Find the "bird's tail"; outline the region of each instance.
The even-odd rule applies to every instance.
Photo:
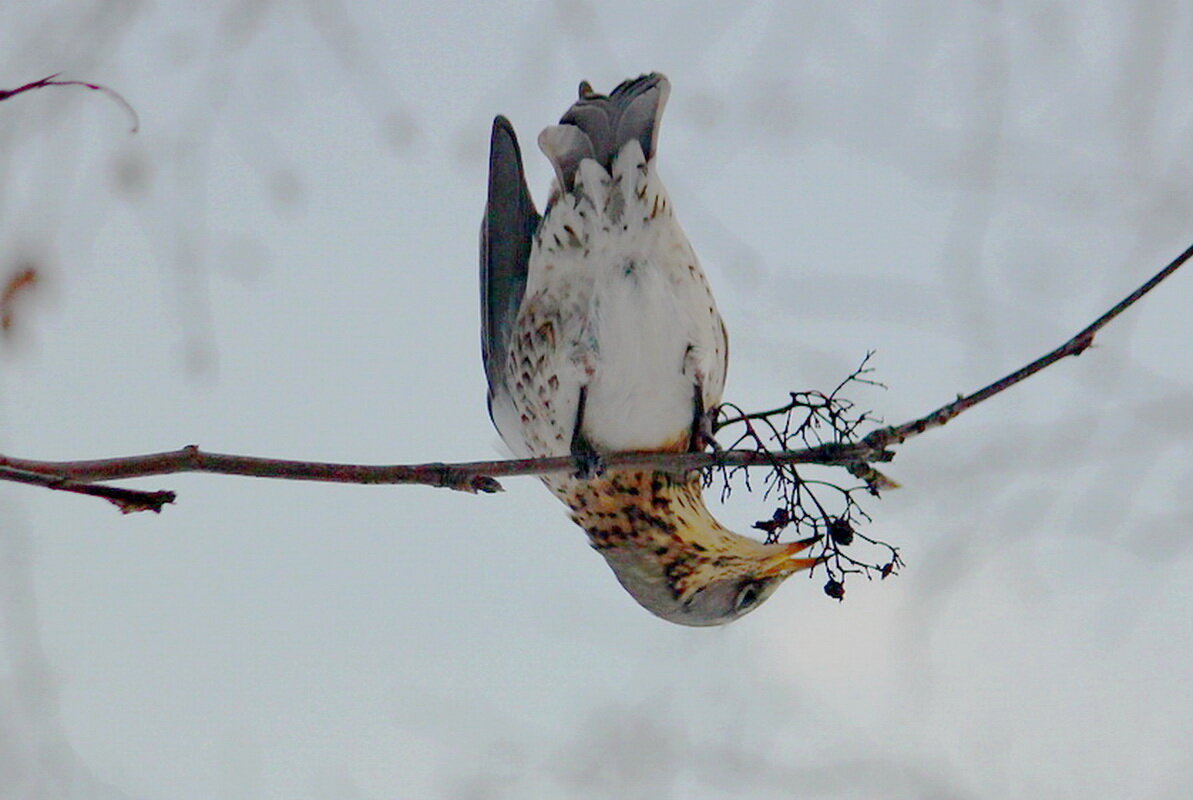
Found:
[[[562,117],[559,125],[546,128],[539,137],[540,148],[553,164],[560,187],[565,191],[571,191],[574,187],[576,173],[583,159],[593,158],[607,171],[612,171],[612,162],[627,142],[637,140],[647,161],[653,158],[657,140],[657,130],[670,90],[668,79],[660,73],[651,73],[622,83],[607,96],[594,92],[586,81],[579,86],[579,98]]]

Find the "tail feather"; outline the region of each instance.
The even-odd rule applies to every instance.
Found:
[[[622,83],[607,96],[595,93],[586,82],[580,85],[579,99],[562,117],[559,125],[549,127],[539,136],[539,146],[554,166],[559,185],[567,192],[574,188],[576,173],[583,159],[592,158],[607,171],[611,171],[613,160],[627,142],[637,140],[647,161],[653,158],[657,141],[657,128],[670,91],[668,79],[660,73],[652,73]]]
[[[494,397],[506,392],[504,362],[507,355],[510,335],[525,293],[533,235],[540,219],[526,183],[521,153],[513,127],[505,117],[499,115],[493,122],[491,135],[488,194],[481,230],[480,262],[482,354],[492,402]]]

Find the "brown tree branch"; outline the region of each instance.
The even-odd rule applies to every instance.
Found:
[[[171,491],[144,491],[76,481],[58,474],[29,471],[9,466],[0,466],[0,479],[45,487],[52,490],[63,491],[104,498],[116,505],[124,514],[148,510],[160,513],[163,505],[174,502],[176,495]]]
[[[408,465],[366,465],[274,459],[206,452],[191,444],[176,451],[84,461],[37,461],[0,455],[0,479],[38,485],[52,489],[104,497],[126,511],[155,510],[174,500],[173,492],[145,492],[102,485],[93,482],[187,472],[203,472],[283,479],[365,484],[418,484],[470,492],[494,492],[502,490],[497,478],[552,473],[577,469],[572,457]],[[945,405],[924,416],[899,425],[879,428],[855,443],[830,443],[798,450],[730,450],[712,453],[675,453],[641,452],[606,454],[603,459],[607,468],[639,468],[680,472],[714,467],[774,467],[780,464],[816,464],[845,467],[871,485],[872,463],[890,461],[895,455],[889,448],[932,428],[942,426],[957,415],[1016,384],[1065,357],[1078,355],[1091,345],[1097,332],[1193,257],[1193,245],[1170,264],[1064,344],[1022,368],[976,392]],[[744,420],[760,415],[743,415]]]
[[[367,465],[276,459],[208,452],[191,445],[174,451],[83,461],[39,461],[0,455],[0,478],[48,486],[53,482],[64,480],[82,483],[180,473],[203,472],[268,478],[361,484],[416,484],[472,492],[497,492],[503,490],[496,478],[544,474],[577,469],[573,457],[404,465]],[[607,468],[646,468],[667,471],[684,471],[717,465],[749,467],[774,464],[775,459],[785,463],[812,463],[844,466],[862,460],[888,460],[893,454],[875,455],[867,445],[828,445],[796,451],[767,453],[745,450],[727,451],[720,453],[684,453],[635,452],[610,454],[604,458]],[[42,476],[44,481],[9,477],[9,473]]]

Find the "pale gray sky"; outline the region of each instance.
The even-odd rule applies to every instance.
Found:
[[[118,88],[141,115],[135,137],[118,106],[83,90],[45,90],[0,103],[0,271],[35,262],[44,276],[12,337],[0,342],[1,450],[29,458],[90,458],[197,445],[230,453],[378,463],[488,459],[499,452],[485,412],[477,317],[476,250],[489,122],[500,111],[518,127],[540,203],[550,174],[532,142],[570,104],[580,78],[601,89],[650,69],[667,72],[674,87],[661,135],[659,170],[714,286],[734,344],[727,398],[750,408],[776,404],[792,389],[831,388],[871,348],[885,390],[859,392],[858,401],[896,423],[982,385],[1058,344],[1193,242],[1193,11],[1178,3],[869,4],[861,11],[833,3],[494,3],[42,2],[0,8],[0,88],[58,72]],[[873,534],[901,544],[908,569],[882,584],[853,580],[843,605],[797,577],[747,620],[717,631],[671,627],[638,608],[536,480],[507,480],[504,495],[472,497],[424,488],[327,486],[211,476],[168,476],[134,484],[180,492],[164,514],[123,517],[100,501],[0,486],[0,798],[266,798],[891,798],[1188,797],[1193,785],[1193,393],[1193,275],[1180,274],[1099,337],[1098,346],[904,448],[889,470],[905,487],[871,506]],[[739,492],[718,514],[740,530],[772,508]]]

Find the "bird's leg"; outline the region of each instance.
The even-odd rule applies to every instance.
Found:
[[[582,480],[586,480],[600,475],[605,472],[605,466],[604,459],[584,434],[582,430],[587,399],[587,386],[582,386],[579,391],[576,418],[570,448],[572,456],[575,458],[577,471],[575,477]]]
[[[703,388],[701,383],[697,381],[693,386],[694,390],[693,403],[693,418],[689,446],[690,452],[702,452],[707,445],[715,452],[721,452],[722,448],[715,439],[713,424],[717,409],[705,409],[703,399]]]

